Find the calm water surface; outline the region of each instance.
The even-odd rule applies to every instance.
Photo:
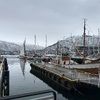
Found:
[[[58,86],[49,80],[48,79],[44,79],[46,78],[39,75],[35,75],[30,72],[31,69],[30,64],[28,61],[24,62],[24,61],[17,58],[7,58],[9,70],[10,72],[10,95],[25,93],[37,91],[49,89],[52,89],[56,91],[57,93],[57,100],[87,100],[82,98],[82,97],[75,94],[72,94]]]

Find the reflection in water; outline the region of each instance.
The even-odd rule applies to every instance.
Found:
[[[2,96],[9,96],[9,70],[6,70],[3,75],[4,75],[3,78],[4,78],[3,81],[2,85],[3,89],[2,92]]]
[[[57,84],[53,81],[52,81],[46,77],[42,75],[36,71],[31,69],[30,72],[30,73],[34,75],[40,79],[51,87],[59,93],[63,95],[63,97],[64,97],[69,100],[87,100],[87,98],[81,95],[76,93],[77,92],[72,91],[74,92],[70,91],[69,91],[63,87],[59,86],[59,84]],[[60,98],[60,97],[59,96],[59,98]],[[62,98],[61,97],[61,99],[62,99]]]
[[[34,74],[30,73],[31,68],[30,66],[30,62],[22,60],[18,58],[14,59],[16,58],[12,59],[14,58],[8,58],[8,63],[10,74],[10,85],[9,83],[10,87],[10,95],[13,95],[25,93],[38,91],[42,90],[51,89],[55,90],[57,93],[57,100],[88,100],[90,99],[85,99],[81,96],[76,95],[78,94],[72,93],[71,93],[63,88],[56,84],[52,81],[40,74],[38,74],[34,72],[32,73]],[[25,77],[25,79],[23,79],[23,74]],[[25,66],[22,67],[22,65],[24,65],[25,63]],[[98,99],[93,99],[96,100]],[[91,98],[90,100],[92,100]]]
[[[24,59],[20,59],[20,65],[22,72],[22,73],[25,79],[25,66],[26,60]]]
[[[16,58],[7,58],[7,61],[8,61],[8,65],[11,65],[11,66],[19,63],[19,59],[16,59]],[[10,66],[9,66],[10,67]]]

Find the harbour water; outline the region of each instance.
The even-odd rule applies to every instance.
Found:
[[[88,100],[88,99],[75,93],[73,93],[73,94],[68,91],[64,89],[58,85],[54,83],[50,80],[49,80],[42,76],[37,74],[38,73],[32,73],[31,70],[30,63],[29,61],[25,61],[21,60],[18,58],[7,57],[7,60],[10,73],[10,85],[9,94],[12,95],[24,93],[33,92],[42,90],[51,89],[55,91],[56,91],[57,95],[57,100]]]

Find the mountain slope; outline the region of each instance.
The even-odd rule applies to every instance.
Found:
[[[0,41],[0,51],[18,51],[20,47],[20,46],[14,43],[7,42],[3,41]]]
[[[22,45],[20,45],[13,43],[2,41],[0,41],[0,51],[8,51],[12,52],[15,51],[19,51]],[[26,50],[29,50],[30,51],[35,49],[35,46],[33,45],[26,45]],[[43,47],[41,46],[36,46],[36,49],[43,49]]]
[[[43,50],[42,49],[42,54],[45,53],[57,53],[57,49],[59,52],[70,52],[71,49],[75,49],[75,47],[79,46],[83,46],[83,36],[71,36],[73,37],[69,37],[64,40],[61,40],[54,44],[50,46],[49,46]],[[100,37],[96,36],[94,36],[86,35],[85,40],[86,40],[85,43],[87,47],[93,47],[91,48],[96,47],[100,47]]]

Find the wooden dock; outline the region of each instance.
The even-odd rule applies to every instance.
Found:
[[[60,85],[69,90],[76,91],[80,92],[81,94],[80,90],[85,90],[82,92],[86,93],[84,91],[92,92],[91,91],[94,93],[96,91],[97,93],[97,90],[99,94],[100,92],[100,75],[98,74],[93,74],[85,72],[81,72],[80,70],[70,69],[72,68],[67,68],[59,67],[59,66],[47,63],[31,63],[31,70],[34,70],[38,72],[42,75],[43,75],[56,83]]]

